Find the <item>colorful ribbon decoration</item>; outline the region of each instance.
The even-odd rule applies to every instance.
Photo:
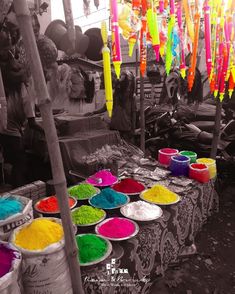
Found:
[[[227,87],[229,96],[231,96],[234,90],[235,72],[235,0],[207,0],[190,2],[187,0],[177,1],[177,10],[175,10],[175,0],[131,0],[128,5],[131,13],[126,13],[127,18],[131,29],[128,31],[126,26],[119,24],[122,31],[126,28],[126,33],[125,38],[128,42],[129,46],[129,56],[132,56],[134,45],[138,40],[140,44],[140,72],[143,77],[145,75],[147,64],[147,42],[151,41],[154,50],[156,55],[156,61],[159,61],[159,53],[165,62],[166,72],[168,76],[173,66],[179,66],[182,78],[186,77],[186,66],[185,62],[186,48],[191,54],[190,65],[187,78],[188,84],[188,90],[191,91],[194,83],[197,60],[199,38],[200,20],[203,1],[203,7],[206,65],[211,91],[216,98],[219,93],[219,98],[223,100]],[[111,14],[112,40],[112,58],[114,66],[118,79],[120,75],[121,62],[122,64],[119,34],[117,21],[118,21],[117,2],[122,0],[110,0]],[[176,27],[176,15],[178,24]],[[140,28],[141,23],[140,35],[138,32]],[[111,92],[110,88],[107,92]],[[107,56],[106,51],[104,55]]]

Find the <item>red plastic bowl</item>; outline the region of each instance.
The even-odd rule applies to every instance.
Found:
[[[198,182],[205,183],[209,181],[210,180],[210,176],[208,167],[205,164],[193,163],[191,165],[190,163],[189,176],[192,180],[193,179],[197,180]]]

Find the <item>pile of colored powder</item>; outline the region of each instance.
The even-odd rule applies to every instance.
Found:
[[[149,189],[144,192],[142,197],[146,200],[152,202],[164,204],[168,204],[174,202],[178,199],[178,195],[171,191],[165,187],[161,185],[157,184],[158,185],[154,185],[151,189]]]
[[[99,208],[107,209],[111,209],[117,207],[126,203],[128,199],[127,196],[118,192],[117,192],[110,188],[105,188],[97,195],[91,198],[90,201],[91,205],[92,205]]]
[[[72,196],[73,196],[80,200],[89,198],[95,194],[96,194],[96,189],[93,185],[85,183],[81,183],[81,184],[71,187],[68,189],[68,193]]]
[[[86,235],[76,236],[76,239],[77,245],[79,249],[79,259],[80,263],[85,263],[92,262],[104,256],[107,251],[107,249],[108,245],[106,241],[99,237],[93,234],[84,234]]]
[[[54,221],[49,219],[43,218],[39,218],[34,220],[29,224],[16,233],[14,244],[19,247],[28,250],[42,250],[54,243],[60,242],[64,235],[62,226]]]
[[[12,196],[8,197],[0,197],[0,220],[4,220],[9,217],[14,215],[14,214],[22,212],[24,205],[17,199],[13,197],[15,196]]]
[[[112,188],[116,191],[124,193],[128,193],[129,194],[134,193],[138,193],[142,192],[145,188],[144,185],[135,180],[131,178],[127,178],[125,179],[124,179],[120,182],[116,184],[114,184]]]
[[[143,220],[154,219],[159,217],[162,215],[162,211],[161,208],[156,205],[147,203],[148,202],[142,201],[138,201],[130,203],[122,208],[122,211],[126,217],[133,218],[137,220]]]
[[[133,234],[134,233],[136,228],[135,227],[134,223],[129,220],[122,218],[114,217],[106,222],[100,226],[98,230],[99,234],[105,237],[112,238],[124,238],[129,236]]]
[[[4,244],[0,244],[0,278],[2,277],[10,271],[12,266],[13,261],[16,257],[16,251],[12,250],[11,248]]]
[[[53,212],[51,213],[59,212],[59,206],[58,201],[56,196],[50,196],[45,199],[41,200],[35,207],[41,211],[46,212]],[[69,198],[69,206],[70,208],[74,206],[75,202],[75,200],[71,198]]]
[[[72,219],[74,224],[79,225],[85,225],[95,223],[102,219],[104,217],[105,213],[103,210],[86,205],[83,205],[79,207],[72,211]]]
[[[87,179],[87,182],[93,185],[98,186],[108,186],[114,184],[117,180],[117,179],[110,171],[106,170],[103,170],[99,171]]]
[[[199,158],[198,157],[197,162],[202,163],[209,165],[211,164],[215,164],[215,160],[210,158]]]

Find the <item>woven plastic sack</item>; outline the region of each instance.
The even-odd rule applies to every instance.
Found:
[[[8,247],[16,251],[16,257],[14,261],[13,262],[11,270],[7,274],[0,278],[0,293],[3,294],[19,294],[21,293],[19,285],[19,271],[21,260],[22,260],[20,252],[11,244],[4,242],[0,242],[0,244],[4,244]]]
[[[54,294],[72,294],[71,280],[67,261],[64,249],[64,238],[60,242],[52,244],[43,250],[32,251],[26,250],[14,245],[20,251],[22,255],[22,267],[21,265],[23,292],[21,293],[28,294],[43,294],[47,293]],[[16,234],[24,227],[28,225],[26,224],[21,228],[17,228],[12,234],[11,238],[11,242],[14,244]],[[45,219],[49,219],[61,224],[61,220],[54,218],[43,218]]]
[[[11,233],[15,228],[19,227],[33,219],[33,215],[32,200],[22,196],[14,195],[7,194],[0,197],[5,198],[12,198],[20,200],[22,204],[23,202],[24,207],[23,211],[19,213],[13,215],[9,217],[4,220],[0,220],[0,240],[4,241],[8,241],[8,239]]]

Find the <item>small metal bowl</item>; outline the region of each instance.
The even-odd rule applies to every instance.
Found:
[[[96,193],[88,197],[80,199],[75,196],[70,196],[76,199],[78,201],[80,201],[87,200],[96,195],[100,193],[100,189],[96,187],[93,187],[96,189]],[[72,186],[67,189],[67,190],[69,194],[69,189],[73,187],[79,186],[79,184],[77,185]],[[89,183],[83,182],[87,184]]]
[[[120,211],[121,214],[125,217],[129,219],[131,219],[135,221],[144,222],[152,221],[162,217],[163,213],[162,209],[156,205],[155,205],[151,203],[153,205],[159,208],[160,210],[160,214],[158,216],[146,219],[137,218],[128,216],[125,212],[125,208],[129,206],[127,205],[131,205],[133,203],[135,202],[133,202],[126,205],[126,206],[121,208]]]
[[[144,198],[144,193],[148,190],[146,190],[142,192],[139,197],[143,200],[149,203],[158,205],[165,206],[172,205],[178,203],[180,200],[181,202],[181,195],[180,197],[177,193],[176,196],[177,194],[177,199],[175,201],[168,203],[164,203],[152,201],[148,200]]]
[[[127,195],[123,193],[117,192],[118,193],[119,193],[125,196],[126,198],[126,202],[120,205],[114,207],[108,208],[97,206],[92,203],[92,200],[93,198],[98,196],[99,194],[96,195],[92,197],[88,200],[89,204],[94,207],[103,209],[107,210],[111,210],[121,208],[123,206],[124,206],[130,202],[130,199],[128,195],[127,197]]]
[[[107,245],[107,250],[105,254],[100,258],[91,262],[83,263],[82,263],[79,261],[80,266],[89,266],[97,264],[103,261],[107,258],[108,258],[112,251],[112,245],[110,241],[106,238],[100,235],[97,236],[96,234],[80,234],[75,236],[78,237],[76,236],[90,235],[94,235],[106,241]]]
[[[139,231],[139,227],[137,223],[135,221],[128,219],[120,217],[113,217],[111,218],[105,219],[104,221],[96,225],[95,230],[95,231],[97,234],[98,235],[108,239],[112,241],[120,241],[127,240],[135,236]],[[116,218],[123,219],[127,220],[132,223],[133,223],[135,227],[135,231],[130,235],[122,238],[115,238],[104,236],[99,233],[99,228],[104,224],[109,221],[113,219],[115,219]]]
[[[146,191],[146,189],[145,185],[141,183],[144,187],[144,189],[142,191],[138,192],[131,193],[121,192],[114,189],[114,185],[117,183],[113,184],[110,188],[112,188],[114,191],[125,194],[129,196],[136,196],[143,192],[145,189]],[[120,182],[122,181],[121,179]]]
[[[50,217],[55,217],[60,215],[60,211],[46,212],[41,210],[37,207],[40,203],[40,202],[49,198],[55,195],[51,195],[51,196],[46,197],[39,200],[38,200],[34,206],[35,211],[40,214],[42,214],[42,215],[47,217],[52,216]],[[70,207],[70,211],[71,210],[76,207],[77,203],[77,201],[74,197],[70,196],[68,197],[74,200],[74,202],[73,206]]]
[[[99,208],[98,209],[102,210],[104,214],[102,218],[97,221],[93,223],[85,224],[78,224],[74,223],[74,225],[76,225],[78,227],[87,227],[95,225],[99,223],[105,219],[107,215],[105,211],[103,209]],[[78,207],[72,210],[71,213],[72,215],[73,211],[79,210],[81,206],[79,207]]]

